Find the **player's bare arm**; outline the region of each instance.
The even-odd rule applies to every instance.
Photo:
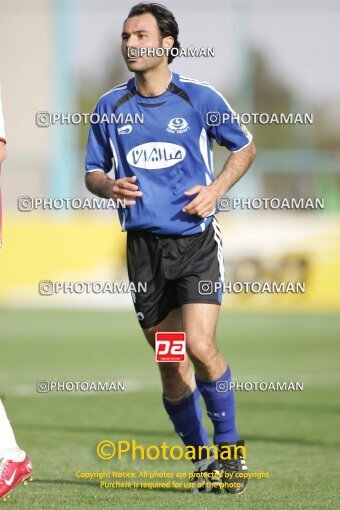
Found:
[[[0,142],[0,164],[5,160],[6,156],[6,146],[5,142],[1,141]]]
[[[124,200],[126,205],[130,206],[137,204],[133,197],[141,197],[142,193],[135,183],[137,179],[136,176],[130,177],[126,177],[114,180],[109,177],[104,173],[100,171],[97,171],[86,174],[85,178],[87,189],[92,193],[103,198],[110,198]]]
[[[222,170],[215,180],[208,186],[197,185],[184,192],[188,196],[198,194],[187,206],[183,208],[183,211],[191,215],[195,214],[203,218],[207,217],[214,211],[218,198],[224,195],[248,170],[255,158],[256,154],[256,145],[252,142],[241,150],[230,155]]]

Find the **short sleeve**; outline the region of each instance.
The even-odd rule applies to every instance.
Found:
[[[92,172],[96,170],[102,171],[106,173],[110,172],[112,168],[112,159],[113,155],[110,143],[110,138],[106,128],[107,124],[99,121],[103,116],[103,108],[100,101],[99,101],[94,110],[88,136],[86,155],[86,162],[85,164],[86,172]]]
[[[205,102],[205,116],[206,128],[208,135],[212,138],[214,138],[219,145],[224,146],[231,152],[236,152],[249,145],[252,140],[252,135],[244,125],[240,124],[238,116],[221,94],[214,89],[209,87]]]

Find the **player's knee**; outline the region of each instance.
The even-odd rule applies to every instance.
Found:
[[[187,367],[182,363],[171,362],[167,363],[163,362],[158,364],[163,377],[166,377],[171,378],[184,372],[187,370]]]
[[[205,368],[207,369],[215,365],[218,357],[218,352],[215,346],[208,345],[207,343],[200,343],[188,349],[188,354],[195,367]]]

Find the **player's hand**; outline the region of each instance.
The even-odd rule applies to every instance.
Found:
[[[216,194],[216,190],[212,187],[200,185],[197,185],[184,192],[186,196],[197,195],[192,201],[183,208],[183,212],[186,212],[191,215],[197,215],[204,219],[213,213],[216,207],[216,203],[218,198],[219,198]]]
[[[112,198],[117,199],[124,200],[126,205],[135,205],[136,203],[133,197],[141,197],[142,193],[136,184],[134,184],[138,177],[134,176],[132,177],[126,177],[115,180],[113,183],[111,193],[112,191]]]

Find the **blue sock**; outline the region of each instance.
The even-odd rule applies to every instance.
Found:
[[[236,441],[238,436],[235,424],[235,402],[233,390],[229,388],[229,384],[231,381],[231,375],[229,367],[221,377],[214,381],[201,381],[196,378],[196,384],[205,402],[207,413],[213,423],[214,429],[214,444],[225,442]]]
[[[163,395],[163,404],[175,428],[175,432],[179,435],[186,446],[192,446],[196,448],[200,446],[208,446],[209,444],[207,433],[202,423],[202,410],[200,404],[200,393],[196,387],[194,392],[188,397],[176,404],[170,403]],[[205,452],[202,450],[202,458],[205,458]]]

